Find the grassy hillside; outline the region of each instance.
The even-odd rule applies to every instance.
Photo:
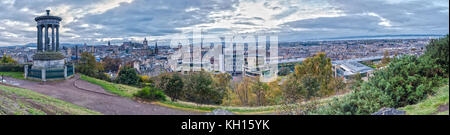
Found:
[[[100,86],[107,91],[114,94],[125,97],[131,97],[141,89],[134,87],[133,87],[126,85],[113,83],[106,81],[98,79],[84,75],[80,75],[81,79],[86,81]]]
[[[0,115],[100,115],[101,113],[90,110],[67,102],[60,100],[26,89],[13,87],[2,85],[0,85]]]
[[[0,75],[7,76],[18,79],[24,79],[24,73],[22,72],[0,72]]]
[[[215,109],[222,109],[230,111],[234,113],[241,114],[272,114],[279,110],[282,105],[265,106],[255,107],[237,107],[217,105],[210,105],[198,104],[196,103],[177,100],[176,102],[170,101],[170,98],[165,98],[169,100],[163,101],[152,102],[154,103],[163,106],[171,108],[185,110],[190,111],[205,112],[209,112]],[[126,85],[114,83],[90,77],[85,75],[81,75],[81,79],[100,86],[109,92],[117,95],[125,97],[132,98],[134,93],[138,92],[141,89]],[[335,97],[331,97],[325,98],[318,101],[323,102],[329,102]],[[347,94],[335,96],[337,99]],[[295,106],[298,104],[291,104],[290,106]]]
[[[417,104],[413,105],[409,105],[405,107],[399,108],[399,110],[404,110],[409,115],[430,115],[434,114],[443,115],[449,115],[448,107],[449,105],[449,86],[447,81],[447,85],[439,88],[437,90],[435,95],[429,97],[425,100]],[[447,110],[439,110],[439,108],[444,108],[444,106],[447,106]]]

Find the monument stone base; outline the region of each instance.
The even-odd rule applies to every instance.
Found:
[[[64,69],[65,64],[64,63],[64,59],[60,59],[62,60],[33,60],[33,64],[32,69],[40,69],[38,70],[43,69]]]
[[[33,64],[31,68],[25,67],[25,71],[26,75],[25,76],[30,78],[31,79],[38,79],[43,81],[52,80],[57,80],[66,79],[70,77],[74,74],[74,70],[73,65],[69,64],[66,64],[64,58],[61,53],[57,52],[38,52],[40,53],[36,53],[33,57]]]

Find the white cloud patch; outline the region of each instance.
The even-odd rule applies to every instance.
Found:
[[[371,12],[372,13],[367,13],[367,15],[376,17],[380,19],[380,22],[378,24],[382,26],[389,27],[391,27],[392,26],[390,21],[385,18],[384,18],[379,15],[375,13]]]

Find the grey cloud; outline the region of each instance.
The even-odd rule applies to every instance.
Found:
[[[279,25],[279,27],[267,30],[267,32],[276,31],[280,31],[280,40],[285,39],[299,40],[304,39],[311,39],[323,37],[350,36],[388,34],[447,34],[449,29],[449,15],[448,0],[437,0],[431,1],[423,0],[409,1],[397,3],[389,3],[384,0],[326,0],[333,9],[339,10],[347,16],[331,17],[326,17],[302,20],[297,20]],[[235,24],[253,25],[267,22],[263,18],[257,17],[246,17],[243,15],[209,17],[208,14],[214,11],[234,11],[235,5],[240,2],[236,0],[136,0],[131,3],[123,3],[118,7],[107,11],[101,14],[87,14],[64,26],[66,30],[66,36],[62,36],[62,41],[76,41],[81,39],[73,38],[69,35],[80,35],[80,38],[101,38],[116,37],[125,38],[139,36],[164,36],[182,32],[178,29],[201,24],[209,24],[222,19],[235,19]],[[0,20],[9,20],[27,24],[34,27],[35,23],[33,19],[36,17],[33,13],[40,13],[44,14],[44,10],[49,7],[53,8],[66,5],[71,9],[80,9],[86,6],[106,1],[108,0],[51,0],[16,0],[13,5],[8,5],[0,3]],[[0,34],[0,43],[25,44],[31,42],[35,42],[35,32],[25,31],[18,28],[8,29],[0,29],[0,31],[14,33],[20,37],[17,39],[6,38]],[[272,5],[268,2],[264,3],[265,7],[271,9],[289,9],[281,13],[272,17],[272,19],[281,19],[303,9],[296,7],[289,7],[291,1],[281,1],[280,3],[285,6]],[[211,33],[223,33],[235,30],[231,28],[216,26],[212,29],[205,28]],[[385,27],[378,24],[381,20],[377,17],[367,15],[367,13],[374,13],[390,21],[391,27]],[[303,28],[308,29],[305,31],[297,31],[293,28]],[[24,8],[29,8],[29,12],[20,11]],[[199,9],[188,12],[185,11],[191,8]],[[104,26],[98,29],[93,26],[98,25]],[[87,23],[90,27],[80,27]],[[314,4],[320,6],[320,1]],[[0,28],[5,26],[0,23]]]
[[[89,16],[81,20],[87,23],[101,24],[105,26],[105,31],[108,31],[110,36],[122,36],[124,30],[129,35],[146,35],[159,36],[181,32],[175,28],[192,26],[193,25],[211,22],[213,21],[206,17],[213,10],[227,10],[232,8],[227,1],[209,2],[201,0],[193,0],[181,2],[178,0],[167,0],[162,3],[159,1],[153,1],[137,0],[132,3],[125,5],[123,5],[119,8],[115,10],[111,10],[102,14]],[[200,9],[190,12],[185,12],[185,10],[194,7]],[[168,7],[162,9],[158,7]]]
[[[437,6],[431,2],[425,1],[412,1],[397,3],[387,3],[386,1],[378,0],[330,0],[330,3],[346,14],[346,16],[330,17],[324,17],[312,19],[301,20],[285,23],[283,38],[290,39],[294,38],[303,39],[313,39],[317,37],[357,36],[362,35],[393,34],[448,34],[449,26],[449,16],[448,12],[441,12],[449,9],[448,6]],[[369,13],[374,13],[388,20],[392,26],[391,27],[387,27],[379,25],[381,21],[378,17],[367,15]],[[291,31],[290,28],[299,28],[310,29],[305,31]]]

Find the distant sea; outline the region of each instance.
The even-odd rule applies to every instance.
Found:
[[[417,39],[436,38],[440,38],[445,36],[446,35],[432,34],[419,34],[415,35],[385,35],[367,36],[357,36],[339,37],[327,38],[311,39],[306,41],[323,41],[340,40],[360,40],[379,39]]]

